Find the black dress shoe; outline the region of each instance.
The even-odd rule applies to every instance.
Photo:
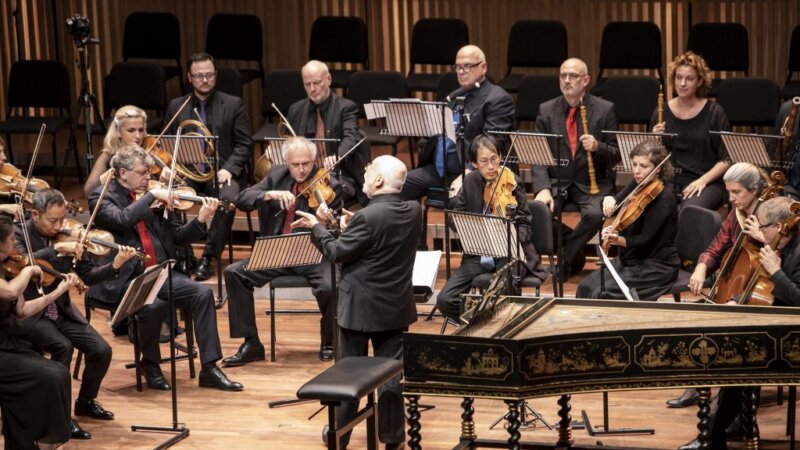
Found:
[[[331,361],[334,357],[334,348],[331,346],[322,346],[319,353],[319,359],[322,361]]]
[[[226,391],[242,391],[244,387],[240,383],[229,380],[222,370],[214,364],[208,368],[204,367],[201,371],[199,377],[199,387],[211,387]]]
[[[147,386],[151,389],[165,391],[170,391],[171,387],[165,378],[159,366],[154,364],[142,364],[142,368],[145,376]]]
[[[86,440],[91,439],[91,433],[82,429],[75,420],[70,420],[70,430],[71,438],[74,439]]]
[[[223,359],[223,365],[227,367],[241,366],[252,362],[265,360],[265,349],[263,345],[256,340],[251,341],[245,341],[239,348],[238,352],[233,356]]]
[[[223,297],[218,297],[215,301],[214,306],[215,310],[218,310],[222,308],[227,301],[228,300],[226,296],[221,296]]]
[[[405,448],[405,444],[402,442],[398,443],[386,443],[385,446],[385,450],[402,450]]]
[[[211,275],[212,271],[211,270],[211,258],[207,257],[203,257],[200,262],[194,274],[195,280],[199,281],[203,281],[208,279]]]
[[[699,399],[699,394],[696,389],[689,388],[685,390],[683,394],[677,399],[671,399],[666,402],[670,408],[682,408],[694,405],[698,403]]]
[[[700,449],[701,445],[699,439],[695,438],[694,440],[690,442],[679,447],[678,450],[696,450]]]
[[[94,399],[86,401],[79,399],[75,401],[74,410],[76,416],[86,416],[101,420],[113,420],[114,416],[113,412],[108,411],[103,408],[101,404]]]

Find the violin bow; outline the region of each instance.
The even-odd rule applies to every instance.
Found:
[[[43,138],[44,133],[46,129],[46,124],[42,123],[38,137],[35,146],[34,151],[32,156],[21,192],[22,199],[27,191],[30,180],[32,176],[33,170]],[[24,204],[24,201],[21,202]]]
[[[519,129],[514,135],[513,135],[511,139],[511,143],[508,151],[499,170],[497,175],[498,179],[499,179],[506,167],[508,163],[517,138],[519,134]],[[499,181],[495,184],[494,188],[490,196],[489,202],[484,206],[483,215],[486,215],[499,186]],[[461,181],[464,183],[464,180]]]
[[[171,194],[174,186],[175,174],[175,168],[177,161],[177,156],[179,149],[181,141],[181,128],[179,127],[176,133],[176,139],[175,146],[173,150],[172,159],[172,163],[170,169],[170,175],[169,180],[167,186],[167,190],[168,198],[170,198],[169,204],[165,206],[164,214],[164,218],[167,219],[168,217],[168,211],[172,210],[173,206],[173,202],[171,200]]]
[[[109,189],[111,181],[115,178],[114,173],[114,168],[108,170],[103,174],[106,178],[96,204],[88,221],[84,228],[84,229],[78,242],[78,247],[83,247],[88,237],[89,231],[91,230],[94,221],[101,207],[103,200]],[[77,263],[77,258],[73,258],[73,269]]]
[[[26,226],[25,215],[24,197],[28,187],[36,161],[46,128],[46,124],[42,123],[28,169],[17,203],[21,208],[19,215],[24,242],[28,255],[29,265],[36,266],[35,260],[33,256],[32,248]],[[36,284],[36,287],[39,294],[44,296],[44,293],[41,282]]]
[[[617,205],[616,206],[611,214],[612,216],[618,213],[630,200],[632,198],[645,186],[655,177],[658,171],[671,157],[672,153],[670,151],[667,155],[642,181],[638,183],[636,187],[626,196],[624,200]]]
[[[150,154],[151,150],[155,147],[170,127],[175,121],[186,106],[188,104],[192,97],[190,94],[186,99],[181,105],[173,116],[163,128],[159,134],[150,146],[146,150],[149,155],[153,158],[162,169],[167,166],[161,159],[154,155]],[[172,168],[174,171],[174,164]]]

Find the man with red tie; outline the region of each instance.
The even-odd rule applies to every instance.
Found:
[[[580,210],[581,219],[577,226],[565,235],[564,244],[565,278],[580,272],[584,264],[583,247],[600,229],[604,219],[601,204],[603,198],[614,193],[613,169],[619,160],[619,151],[615,135],[601,133],[605,130],[616,131],[618,123],[612,103],[586,93],[591,79],[585,62],[576,58],[570,58],[561,64],[559,78],[562,95],[540,105],[536,123],[536,132],[561,135],[563,139],[551,142],[554,158],[560,167],[533,166],[533,190],[536,200],[543,202],[554,211],[554,199],[558,190],[561,194],[561,208],[570,203],[577,205]],[[600,192],[591,195],[588,162],[589,153],[593,159],[596,182]],[[588,131],[583,128],[580,109],[582,104],[586,108]]]

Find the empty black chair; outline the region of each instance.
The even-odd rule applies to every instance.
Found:
[[[438,79],[435,92],[436,92],[436,99],[439,101],[445,101],[448,95],[460,87],[457,76],[456,72],[447,72],[438,76]]]
[[[242,97],[242,87],[241,74],[238,69],[229,67],[222,67],[217,69],[216,89],[227,94],[239,97]]]
[[[602,75],[606,69],[648,69],[656,71],[658,79],[663,83],[661,34],[659,29],[653,22],[609,22],[604,28],[602,34],[599,65],[600,71],[591,90],[593,95],[602,96],[605,80]]]
[[[749,126],[753,129],[757,126],[773,126],[780,104],[780,88],[773,80],[765,78],[731,78],[723,80],[719,85],[717,102],[725,111],[732,126]]]
[[[127,16],[124,27],[122,50],[123,59],[126,63],[129,59],[160,59],[173,61],[174,65],[163,65],[166,80],[176,77],[181,78],[183,73],[181,58],[180,27],[177,17],[171,13],[163,12],[134,12]]]
[[[517,67],[528,68],[558,68],[568,58],[567,31],[563,23],[559,21],[545,20],[519,20],[513,24],[509,36],[507,55],[507,70],[504,77],[498,84],[509,92],[518,92],[519,84],[524,74],[512,73],[513,68]]]
[[[360,64],[364,70],[369,70],[369,60],[367,26],[363,19],[359,17],[343,17],[323,16],[317,18],[312,25],[309,49],[309,59],[327,62],[335,62]],[[354,70],[330,69],[333,87],[345,88]]]
[[[703,57],[709,68],[714,71],[742,71],[747,77],[749,68],[749,39],[747,29],[740,23],[699,23],[692,26],[688,35],[687,49]],[[709,93],[709,97],[716,97],[721,79],[717,76],[713,81]]]
[[[265,137],[278,137],[278,113],[270,106],[273,102],[285,116],[287,113],[290,105],[306,97],[301,72],[297,70],[276,70],[268,73],[264,79],[263,96],[261,113],[264,120],[260,128],[252,136],[253,142],[261,145],[263,151],[266,146]],[[257,155],[252,152],[253,158]],[[253,167],[256,161],[253,160]]]
[[[700,255],[705,251],[720,229],[722,224],[722,217],[715,211],[693,205],[689,205],[682,208],[679,216],[676,240],[677,251],[681,261],[681,266],[677,279],[669,291],[673,296],[675,302],[680,302],[680,296],[682,292],[688,291],[688,283]],[[711,285],[713,277],[709,277],[706,281],[706,287]]]
[[[800,81],[791,79],[795,72],[800,72],[800,24],[793,29],[789,49],[789,55],[787,71],[787,77],[781,94],[781,98],[788,99],[796,96],[800,96]]]
[[[212,55],[217,60],[231,60],[255,62],[259,68],[255,69],[237,67],[241,74],[241,80],[243,84],[247,83],[256,79],[261,79],[263,84],[265,71],[263,65],[263,42],[262,25],[260,19],[254,15],[236,14],[216,14],[209,19],[206,38],[206,52]]]
[[[154,115],[148,114],[148,128],[156,134],[160,129],[160,124],[156,117],[163,117],[167,106],[165,79],[166,75],[162,66],[154,63],[130,62],[122,62],[114,65],[109,74],[104,79],[104,113],[108,121],[113,119],[112,111],[124,105],[134,105],[148,111],[154,111]]]
[[[648,124],[657,105],[659,90],[659,80],[649,76],[613,76],[608,78],[605,84],[603,98],[614,103],[616,115],[620,124]]]
[[[414,73],[417,65],[427,64],[451,66],[455,61],[456,54],[460,48],[469,43],[469,34],[467,24],[461,19],[434,19],[428,18],[417,21],[413,27],[410,54],[410,67],[407,77],[408,86],[410,91],[436,92],[440,73]]]
[[[359,106],[359,116],[362,120],[365,116],[363,105],[374,100],[387,100],[391,98],[408,98],[408,90],[405,79],[401,73],[389,71],[362,71],[353,73],[345,96],[351,100]],[[380,134],[381,127],[374,123],[360,128],[367,136],[369,143],[377,145],[388,145],[392,147],[392,155],[396,155],[399,137]],[[413,152],[411,152],[413,165]]]
[[[10,138],[12,134],[38,134],[43,123],[46,125],[46,133],[51,135],[53,165],[56,169],[56,187],[59,187],[70,151],[74,155],[79,181],[83,183],[83,175],[78,157],[71,110],[70,78],[66,67],[62,62],[46,60],[17,61],[11,67],[8,80],[6,120],[0,123],[0,133],[6,136],[7,153],[9,160],[13,163],[13,153]],[[69,131],[69,138],[64,162],[59,162],[56,138],[57,133],[65,129]],[[28,108],[47,108],[45,115],[35,116],[26,116]],[[58,114],[52,114],[54,109]]]
[[[534,122],[537,116],[540,104],[557,97],[561,95],[558,75],[544,75],[534,74],[524,76],[520,81],[516,105],[516,120],[518,124],[524,121]]]

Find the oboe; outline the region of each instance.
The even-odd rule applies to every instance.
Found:
[[[594,166],[593,161],[593,157],[591,152],[587,150],[586,153],[589,177],[590,179],[590,194],[595,195],[600,193],[599,189],[597,185],[596,179],[596,175]],[[580,113],[584,134],[589,134],[588,122],[586,108],[581,99]]]

